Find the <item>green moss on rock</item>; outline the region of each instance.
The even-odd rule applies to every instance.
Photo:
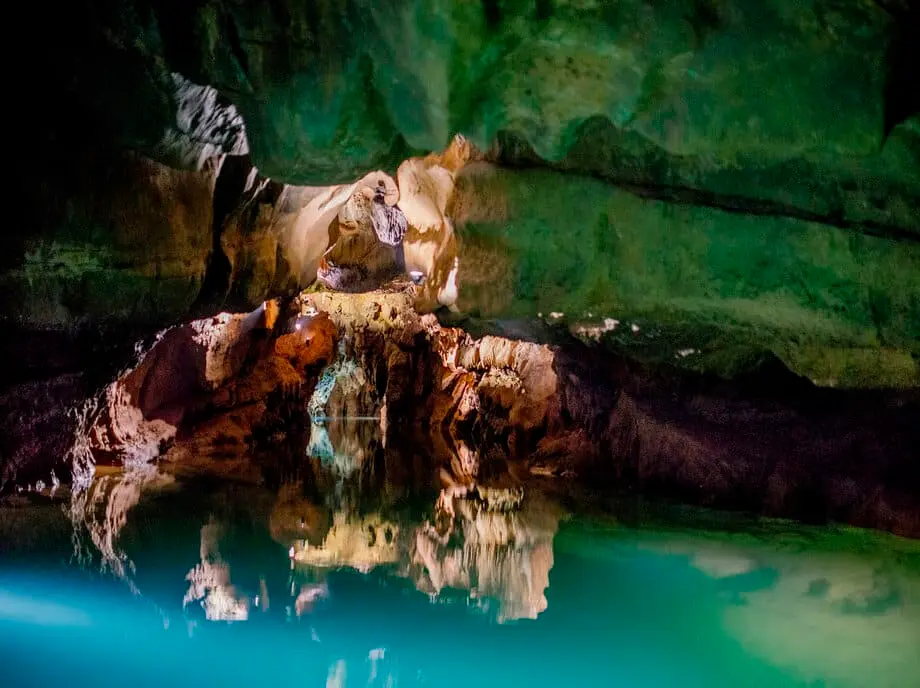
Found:
[[[501,194],[508,215],[459,227],[462,242],[460,308],[483,317],[528,317],[555,312],[568,319],[619,320],[626,339],[635,336],[629,325],[635,323],[641,332],[650,326],[670,328],[664,340],[674,342],[667,355],[687,346],[712,351],[740,345],[742,352],[758,348],[773,351],[799,372],[812,378],[859,385],[871,382],[874,369],[885,369],[874,381],[888,385],[917,383],[916,357],[920,351],[920,245],[864,235],[831,226],[784,217],[754,216],[646,199],[596,180],[538,170],[514,171],[495,169],[460,176],[460,194],[474,199]],[[508,266],[504,280],[478,280],[479,266],[488,254]],[[478,257],[474,262],[462,260],[468,250]],[[490,291],[511,289],[506,299]]]

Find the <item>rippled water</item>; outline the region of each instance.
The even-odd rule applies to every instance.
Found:
[[[3,685],[260,685],[601,686],[920,686],[920,545],[859,530],[797,527],[684,510],[632,512],[628,526],[609,516],[571,515],[532,489],[519,512],[489,512],[472,503],[458,503],[452,535],[442,538],[424,501],[367,504],[344,488],[325,497],[309,496],[295,483],[272,490],[217,481],[182,483],[168,477],[119,475],[97,480],[95,502],[73,539],[62,505],[9,507],[0,512],[4,525],[0,564],[0,645]]]

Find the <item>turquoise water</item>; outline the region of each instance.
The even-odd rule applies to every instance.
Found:
[[[3,686],[37,685],[574,686],[920,686],[920,548],[916,543],[858,530],[796,527],[686,510],[630,519],[629,527],[608,516],[568,514],[551,500],[529,491],[523,511],[503,515],[458,507],[453,534],[442,543],[429,527],[427,508],[360,503],[344,488],[334,498],[306,497],[295,486],[273,490],[217,483],[190,486],[146,476],[132,492],[131,480],[118,476],[97,487],[96,504],[80,516],[73,543],[60,505],[42,507],[47,530],[23,536],[23,526],[7,526],[0,562],[0,655]]]

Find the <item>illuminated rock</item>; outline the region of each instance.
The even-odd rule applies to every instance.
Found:
[[[489,509],[486,502],[466,498],[454,499],[454,510],[451,516],[453,536],[450,540],[437,533],[431,525],[421,526],[416,532],[411,554],[413,578],[421,591],[437,594],[447,587],[469,591],[471,597],[488,606],[490,598],[498,603],[497,618],[499,622],[525,618],[534,619],[548,607],[544,591],[549,587],[549,573],[553,565],[553,538],[558,528],[560,514],[556,507],[537,498],[524,499],[523,508],[506,513]]]
[[[186,578],[190,585],[182,601],[184,607],[196,602],[203,608],[207,621],[246,621],[249,616],[250,602],[249,598],[239,593],[232,584],[230,578],[230,567],[222,558],[219,551],[220,525],[212,521],[201,528],[201,561],[188,574]]]
[[[77,428],[78,461],[88,465],[100,461],[130,465],[143,464],[164,453],[180,427],[188,427],[187,416],[191,410],[195,431],[170,448],[166,459],[188,465],[195,462],[207,462],[210,457],[235,453],[242,460],[249,438],[274,394],[299,394],[309,379],[309,369],[331,359],[337,333],[329,318],[322,314],[311,317],[304,328],[287,334],[272,332],[277,320],[274,306],[264,305],[250,314],[222,315],[166,330],[140,358],[137,365],[109,385],[102,396],[99,412],[85,419],[85,427]],[[243,375],[244,363],[250,366]]]
[[[314,546],[305,541],[294,544],[292,558],[298,564],[317,567],[337,567],[346,566],[364,572],[384,564],[397,563],[400,559],[400,538],[401,532],[399,524],[384,519],[377,515],[358,516],[336,511],[331,527],[320,545]]]

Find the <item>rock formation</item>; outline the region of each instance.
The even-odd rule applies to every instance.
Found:
[[[806,518],[831,517],[916,535],[916,471],[911,460],[920,374],[920,107],[914,82],[916,6],[906,2],[735,0],[691,3],[441,3],[428,8],[360,0],[318,7],[279,2],[260,9],[229,2],[183,3],[85,0],[72,3],[41,22],[50,52],[14,92],[33,114],[13,143],[30,219],[0,238],[0,353],[15,365],[0,378],[0,491],[66,475],[65,457],[75,457],[81,483],[92,463],[144,464],[156,457],[191,470],[206,468],[284,483],[292,466],[249,460],[277,440],[336,465],[340,478],[359,465],[395,465],[387,446],[396,438],[430,447],[444,489],[456,497],[517,488],[525,476],[579,477],[603,484]],[[317,425],[303,411],[323,371],[342,384],[322,400],[348,417]],[[345,395],[347,366],[361,395]],[[380,421],[354,424],[355,409]]]
[[[189,469],[199,465],[229,473],[242,462],[254,428],[258,427],[269,406],[284,397],[308,394],[317,370],[332,358],[336,334],[326,316],[318,315],[297,331],[285,333],[277,317],[277,305],[269,302],[249,315],[223,315],[165,331],[135,366],[110,384],[102,394],[97,411],[78,430],[81,454],[73,460],[90,464],[113,463],[130,467],[146,465],[161,457]],[[223,458],[231,465],[220,465]]]
[[[564,484],[585,481],[615,489],[664,494],[711,506],[751,508],[771,514],[812,520],[829,518],[914,534],[920,524],[914,492],[919,477],[910,449],[916,441],[917,397],[900,393],[875,393],[875,404],[887,408],[883,417],[863,405],[866,393],[822,390],[788,372],[780,362],[731,384],[710,376],[656,370],[571,340],[544,345],[491,335],[478,338],[412,310],[412,293],[345,295],[326,292],[302,295],[297,309],[329,312],[354,368],[365,382],[352,388],[352,401],[337,402],[344,415],[379,418],[363,426],[379,440],[344,424],[331,427],[338,441],[351,437],[384,447],[398,438],[432,446],[441,485],[452,495],[473,494],[488,501],[488,489],[514,490],[533,476],[547,475]],[[851,456],[875,456],[873,465],[851,461]],[[349,450],[349,456],[369,455]]]
[[[109,122],[122,143],[136,146],[159,138],[156,127],[173,124],[174,71],[232,100],[247,123],[251,151],[264,174],[297,183],[337,183],[405,158],[408,148],[437,151],[455,131],[464,131],[483,149],[504,136],[511,160],[543,160],[621,180],[773,203],[823,214],[882,219],[882,224],[906,226],[893,218],[912,211],[897,198],[877,194],[891,183],[897,188],[915,174],[917,98],[910,71],[917,53],[909,32],[915,9],[909,2],[810,2],[791,8],[784,2],[744,0],[651,6],[638,0],[589,6],[571,2],[440,4],[419,12],[412,6],[355,1],[322,9],[283,2],[261,10],[223,1],[179,9],[170,3],[118,0],[91,14],[80,4],[48,20],[49,41],[83,60],[47,65],[51,84],[82,85],[81,97],[62,87],[79,111]],[[94,68],[120,57],[119,87],[98,78]],[[141,105],[147,105],[146,128],[130,120]]]

